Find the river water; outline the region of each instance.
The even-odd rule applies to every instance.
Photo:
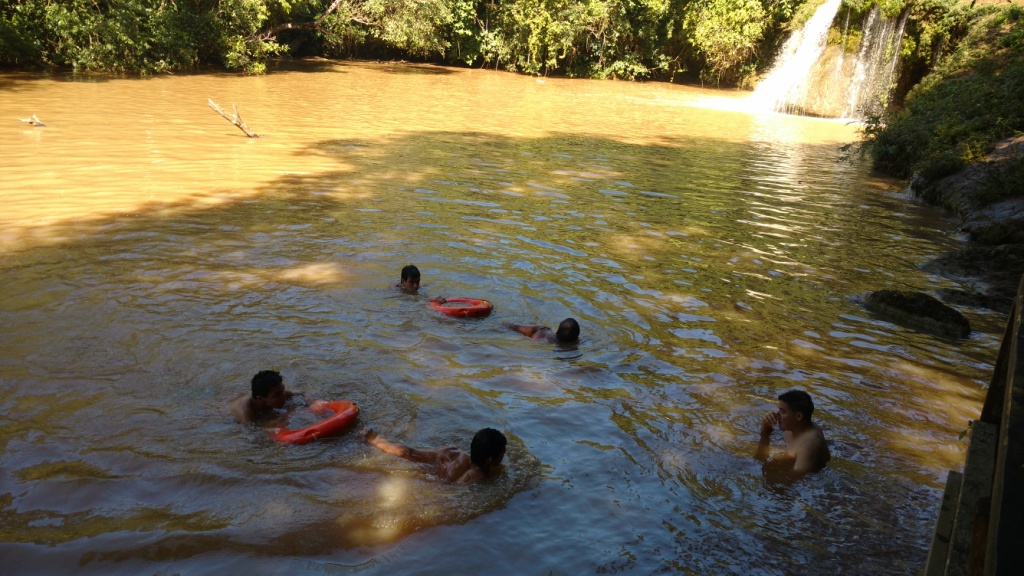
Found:
[[[503,73],[398,64],[312,62],[279,67],[261,78],[211,74],[136,79],[0,74],[0,322],[0,550],[5,573],[510,574],[906,574],[922,568],[947,469],[961,469],[966,444],[957,437],[978,414],[1005,318],[985,310],[963,309],[976,330],[968,340],[945,340],[886,323],[863,310],[859,298],[869,290],[956,288],[957,281],[927,274],[920,264],[958,245],[950,220],[903,197],[894,183],[872,176],[864,160],[845,158],[840,146],[857,140],[856,126],[816,119],[749,113],[745,94],[667,85],[533,78]],[[503,430],[511,441],[503,477],[467,488],[437,482],[430,469],[375,451],[352,434],[303,446],[284,445],[234,421],[225,408],[259,369],[280,369],[288,387],[314,398],[353,400],[361,406],[360,424],[415,447],[467,446],[474,431],[487,425]],[[766,482],[753,454],[760,417],[791,387],[810,391],[834,456],[829,468],[786,487]],[[502,327],[501,321],[554,325],[569,315],[581,322],[582,342],[566,347],[537,343]],[[433,296],[486,297],[496,308],[485,320],[452,319],[428,308]],[[261,139],[250,139],[207,107],[207,98],[239,112]],[[404,295],[392,287],[408,262],[424,273],[419,295]],[[47,127],[17,122],[35,113]]]

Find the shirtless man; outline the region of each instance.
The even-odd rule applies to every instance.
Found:
[[[831,458],[827,442],[820,427],[811,421],[814,406],[810,396],[805,391],[794,390],[779,395],[778,411],[766,414],[762,419],[760,429],[760,439],[755,457],[765,463],[765,471],[770,480],[792,481],[800,478],[806,474],[821,471]],[[783,433],[783,438],[787,445],[785,452],[769,459],[769,450],[770,436],[776,425]]]
[[[286,390],[281,376],[277,371],[265,370],[257,373],[251,380],[251,394],[243,394],[229,403],[229,409],[239,422],[244,424],[253,423],[259,423],[263,425],[273,425],[282,424],[287,415],[279,412],[287,400],[293,397],[296,393]]]
[[[528,337],[535,340],[551,343],[558,343],[569,344],[577,342],[579,337],[580,329],[578,322],[572,318],[567,318],[560,323],[557,332],[553,332],[550,328],[542,325],[523,325],[507,322],[502,323],[506,327],[519,332]]]
[[[415,266],[410,264],[402,268],[401,272],[400,281],[396,286],[407,293],[413,294],[417,293],[420,285],[421,275],[419,269]]]
[[[437,464],[437,473],[451,483],[466,484],[497,475],[500,471],[507,441],[503,433],[491,428],[484,428],[476,433],[472,441],[469,455],[452,446],[440,448],[436,450],[419,450],[380,438],[373,429],[364,429],[361,434],[366,442],[385,452],[413,462]]]

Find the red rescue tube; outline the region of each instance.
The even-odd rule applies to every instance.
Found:
[[[340,435],[350,424],[354,422],[359,412],[358,406],[354,402],[344,401],[318,401],[309,406],[309,410],[315,414],[322,414],[333,411],[333,415],[315,424],[296,430],[291,430],[284,428],[279,429],[274,436],[277,441],[285,443],[304,444],[317,439]]]
[[[431,301],[431,306],[436,310],[449,316],[458,317],[470,317],[475,318],[486,317],[492,312],[493,308],[490,302],[481,299],[459,298],[446,298],[444,302],[435,301]]]

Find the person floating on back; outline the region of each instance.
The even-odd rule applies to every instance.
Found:
[[[579,340],[580,327],[577,321],[572,318],[567,318],[560,323],[556,333],[546,326],[540,325],[523,325],[507,322],[502,323],[506,327],[519,332],[528,337],[535,340],[553,343],[568,344],[575,343]]]
[[[287,413],[281,413],[280,410],[288,400],[297,394],[302,394],[286,390],[284,384],[282,376],[277,371],[265,370],[257,373],[251,380],[251,394],[244,394],[230,402],[229,409],[240,423],[260,423],[266,425],[277,425],[287,418]]]
[[[760,425],[760,438],[755,457],[765,463],[765,472],[770,480],[792,481],[801,478],[806,474],[819,471],[825,467],[831,457],[828,444],[820,427],[811,421],[814,406],[809,393],[799,390],[793,390],[779,395],[778,410],[764,415]],[[769,458],[769,449],[770,437],[776,425],[783,433],[783,439],[787,446],[785,452]]]
[[[418,292],[421,276],[419,269],[415,266],[410,264],[402,268],[400,282],[395,286],[407,293],[414,294]]]
[[[492,428],[483,428],[473,436],[469,455],[453,446],[445,447],[434,450],[419,450],[383,439],[372,429],[365,429],[360,433],[366,442],[385,452],[413,462],[436,464],[438,474],[447,481],[459,484],[466,484],[497,475],[501,470],[507,442],[506,437],[499,431]]]

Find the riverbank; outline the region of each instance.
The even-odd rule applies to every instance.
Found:
[[[926,77],[909,93],[903,107],[869,123],[866,129],[866,146],[878,170],[910,180],[910,190],[922,200],[952,210],[968,240],[963,249],[929,263],[928,270],[944,275],[975,278],[978,295],[952,295],[954,299],[966,297],[970,304],[1006,311],[1024,268],[1024,136],[1024,7],[1008,3],[967,8],[959,15],[963,30],[949,39],[949,47]]]
[[[1009,309],[1024,271],[1024,195],[1018,192],[1024,164],[1024,135],[1000,141],[991,153],[980,160],[949,176],[933,181],[920,177],[913,178],[909,187],[918,197],[951,210],[960,222],[959,229],[966,235],[967,241],[963,249],[939,258],[928,264],[927,269],[944,275],[977,278],[976,295],[947,293],[942,296],[951,303],[978,306],[1004,311]]]

